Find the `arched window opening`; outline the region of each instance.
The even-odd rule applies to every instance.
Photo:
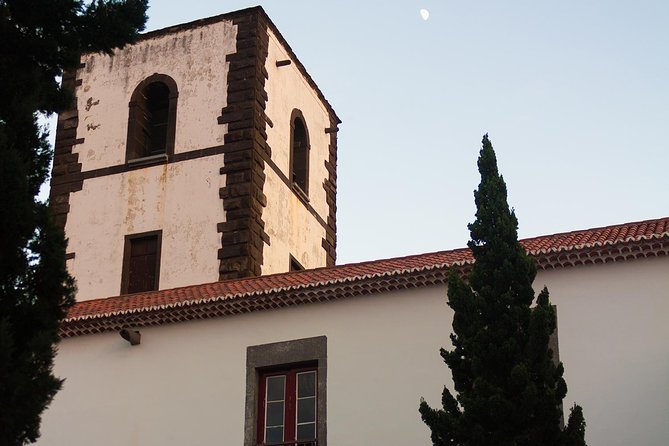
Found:
[[[133,94],[130,105],[128,132],[127,160],[135,159],[163,154],[172,154],[174,146],[174,133],[176,122],[176,100],[177,96],[176,85],[170,77],[163,75],[154,75],[147,79],[138,86]]]
[[[301,113],[297,110],[293,112],[293,118],[291,124],[291,182],[296,186],[306,195],[308,191],[309,150],[309,141],[307,129]]]

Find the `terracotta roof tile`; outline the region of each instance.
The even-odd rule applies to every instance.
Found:
[[[61,332],[65,336],[115,329],[121,324],[118,320],[87,329],[85,321],[104,319],[110,320],[124,315],[160,313],[160,317],[150,321],[143,316],[133,319],[134,325],[151,324],[216,316],[322,300],[380,291],[446,282],[448,269],[452,266],[468,267],[474,261],[468,248],[452,250],[271,275],[252,278],[231,280],[78,302],[70,310]],[[535,259],[540,269],[623,260],[634,258],[669,254],[669,217],[658,219],[556,234],[525,239],[520,241]],[[186,309],[196,307],[200,311],[182,314]]]

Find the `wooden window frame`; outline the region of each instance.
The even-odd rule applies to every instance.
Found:
[[[300,198],[308,202],[309,187],[310,159],[311,148],[310,143],[309,133],[306,121],[302,112],[298,109],[294,109],[291,114],[290,121],[290,140],[289,163],[289,180],[293,190]],[[295,144],[295,122],[298,118],[300,120],[304,128],[306,140],[306,150],[305,171],[304,188],[299,185],[294,179],[294,166],[295,158],[294,154]]]
[[[132,241],[136,239],[152,237],[156,237],[157,246],[156,250],[155,281],[153,289],[154,291],[159,289],[160,277],[160,269],[162,245],[162,230],[158,230],[128,235],[125,236],[124,245],[123,261],[121,281],[121,288],[120,295],[127,294],[130,282],[130,266]]]
[[[178,95],[178,90],[176,82],[168,75],[155,73],[145,79],[137,86],[132,94],[129,104],[128,124],[126,146],[126,163],[135,164],[145,161],[149,164],[165,161],[174,154],[176,122]],[[134,136],[140,123],[139,115],[142,111],[139,104],[146,88],[150,85],[158,82],[164,84],[168,89],[168,116],[166,133],[165,152],[154,155],[148,155],[136,147],[133,141]]]
[[[258,445],[287,444],[304,444],[306,445],[317,444],[317,438],[297,440],[297,428],[298,424],[297,419],[297,374],[312,372],[316,374],[316,384],[318,381],[318,375],[317,364],[309,366],[301,366],[283,369],[266,371],[260,373],[258,386],[259,391],[258,396],[258,426],[256,437],[258,440]],[[279,376],[285,376],[284,400],[284,437],[281,443],[267,443],[265,438],[266,400],[266,386],[267,378],[276,377]],[[318,402],[318,387],[317,385],[315,391],[316,402]],[[318,427],[318,414],[316,410],[315,426]]]
[[[244,446],[255,446],[262,445],[263,436],[259,435],[260,380],[262,376],[274,372],[303,369],[316,370],[316,422],[317,446],[327,446],[327,417],[326,413],[327,403],[327,336],[314,337],[247,347],[245,420],[244,435]],[[309,442],[289,442],[288,445],[309,445],[314,444]]]

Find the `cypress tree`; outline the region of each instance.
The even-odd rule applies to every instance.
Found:
[[[65,267],[65,242],[63,231],[54,225],[49,214],[48,205],[35,199],[41,185],[47,180],[52,150],[47,141],[47,135],[38,124],[38,113],[45,115],[64,110],[72,100],[71,93],[61,88],[57,80],[64,70],[77,69],[81,52],[110,51],[136,38],[146,20],[147,0],[99,1],[85,2],[81,0],[0,0],[0,445],[15,446],[33,442],[38,438],[41,415],[63,383],[52,371],[59,326],[74,298],[74,284]]]
[[[451,339],[453,350],[441,349],[441,356],[452,372],[455,396],[445,386],[442,396],[442,409],[433,409],[423,399],[419,409],[422,419],[430,427],[433,445],[484,446],[568,446],[584,446],[585,421],[580,406],[574,406],[566,426],[562,427],[562,402],[568,389],[563,377],[563,364],[554,362],[549,345],[549,337],[556,327],[555,309],[550,305],[548,289],[544,288],[536,297],[532,287],[537,267],[518,241],[517,234],[518,223],[514,211],[508,208],[506,183],[498,172],[496,157],[490,140],[484,135],[478,163],[481,180],[478,190],[474,192],[477,211],[475,221],[468,226],[471,236],[468,246],[472,251],[475,262],[467,281],[452,269],[448,284],[448,304],[454,311]]]

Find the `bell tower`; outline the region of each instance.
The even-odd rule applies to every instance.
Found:
[[[262,8],[255,7],[143,34],[137,42],[108,54],[83,54],[78,70],[63,77],[63,84],[72,89],[76,97],[72,109],[59,115],[51,187],[51,206],[58,223],[64,227],[68,241],[68,269],[78,283],[78,301],[239,278],[334,265],[336,241],[336,172],[338,116]]]

